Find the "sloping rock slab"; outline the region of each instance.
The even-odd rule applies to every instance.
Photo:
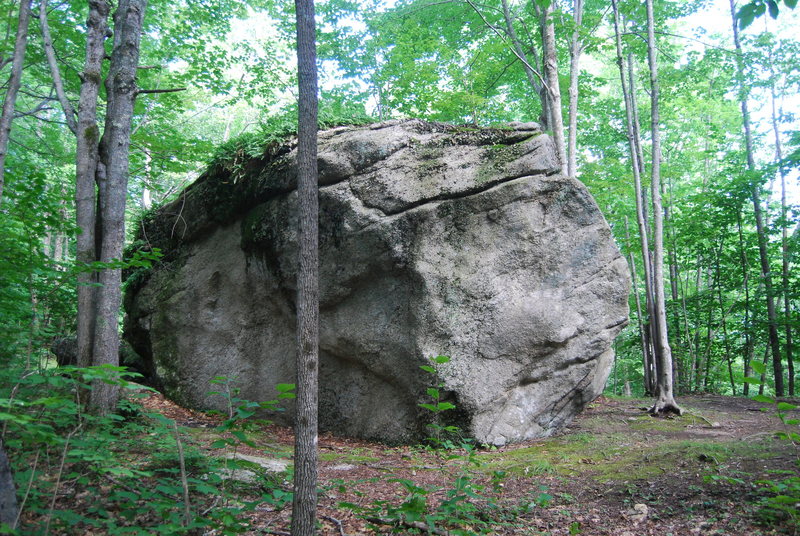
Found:
[[[418,404],[430,401],[425,389],[441,381],[445,398],[458,406],[442,416],[481,442],[497,444],[550,435],[602,392],[613,359],[612,340],[627,321],[629,274],[605,220],[583,184],[560,174],[551,140],[534,124],[513,124],[503,129],[464,128],[418,121],[395,121],[364,127],[343,127],[320,133],[320,248],[321,290],[320,427],[346,435],[392,442],[416,441],[425,436],[433,415]],[[162,263],[146,274],[137,274],[127,287],[125,336],[144,359],[151,381],[178,402],[195,407],[222,407],[224,400],[210,392],[209,380],[217,376],[235,377],[243,398],[260,401],[275,398],[274,384],[294,382],[296,239],[296,152],[293,141],[266,148],[263,158],[214,166],[176,200],[145,221],[140,238],[167,252]],[[440,353],[452,357],[435,378],[418,368]],[[290,405],[272,418],[288,421],[293,409]]]

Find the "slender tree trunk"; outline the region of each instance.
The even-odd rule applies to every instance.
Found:
[[[295,421],[294,494],[291,530],[293,536],[307,536],[315,533],[317,503],[316,486],[317,482],[318,374],[319,295],[318,238],[317,117],[318,108],[314,5],[313,0],[295,0],[297,19],[297,40],[299,89],[298,142],[298,196],[299,224],[298,241],[299,259],[297,289],[297,353],[296,358],[297,386],[296,417]]]
[[[729,375],[729,379],[732,390],[732,395],[736,397],[736,385],[733,372],[733,359],[731,353],[726,320],[728,312],[725,311],[723,295],[722,291],[720,263],[720,259],[722,248],[720,246],[720,252],[715,259],[715,268],[717,284],[717,293],[719,309],[720,310],[726,361]]]
[[[99,157],[100,132],[97,121],[97,107],[102,77],[102,63],[105,56],[104,43],[109,30],[107,21],[111,8],[106,0],[90,0],[87,24],[87,39],[84,69],[80,76],[82,82],[80,92],[78,111],[78,127],[76,161],[76,217],[79,230],[76,242],[76,261],[80,271],[77,278],[77,291],[78,305],[77,326],[78,366],[84,367],[92,365],[92,359],[95,324],[95,307],[97,274],[89,269],[89,265],[97,260],[95,229],[97,216],[96,177],[100,164]]]
[[[547,83],[547,90],[549,103],[550,121],[550,128],[553,134],[553,138],[562,168],[566,168],[567,164],[561,94],[557,64],[557,58],[555,36],[554,11],[554,3],[550,2],[542,11],[540,21],[542,29],[543,45],[544,72]]]
[[[0,525],[4,524],[11,528],[15,528],[16,522],[18,515],[18,506],[16,494],[16,489],[13,479],[13,472],[4,448],[2,439],[0,439]]]
[[[573,0],[573,20],[575,25],[570,44],[570,83],[568,92],[569,98],[568,108],[569,112],[568,125],[568,151],[567,175],[574,178],[577,174],[577,122],[578,100],[578,88],[580,69],[579,63],[583,48],[580,33],[582,23],[584,0]]]
[[[751,198],[753,203],[762,279],[764,283],[767,307],[768,338],[772,356],[773,370],[776,396],[784,396],[783,371],[777,325],[777,320],[771,272],[767,246],[766,230],[762,211],[761,186],[757,181],[752,184]],[[747,95],[744,84],[744,72],[742,62],[742,49],[739,37],[735,6],[734,0],[729,0],[732,24],[734,43],[737,53],[737,73],[740,86],[739,96],[744,128],[748,170],[752,172],[756,170]]]
[[[646,395],[652,395],[655,391],[655,375],[654,362],[655,338],[653,334],[652,324],[654,316],[651,267],[649,253],[649,245],[647,227],[645,221],[641,182],[639,156],[634,133],[633,104],[634,97],[629,91],[626,83],[622,55],[622,49],[618,7],[616,0],[612,0],[616,42],[617,58],[626,113],[626,120],[627,134],[631,155],[631,160],[634,183],[638,227],[642,252],[645,288],[646,306],[648,316],[647,325],[647,350],[643,356],[643,362],[645,383],[644,387]]]
[[[788,376],[788,396],[793,397],[795,393],[792,331],[791,326],[791,310],[789,286],[789,248],[788,233],[789,219],[786,192],[786,167],[782,164],[783,156],[781,139],[776,106],[777,99],[775,85],[775,74],[772,61],[772,51],[770,46],[768,54],[770,77],[771,109],[771,120],[775,141],[775,155],[779,171],[781,187],[781,214],[782,286],[782,290],[784,310],[785,350],[787,360]]]
[[[745,307],[744,330],[745,342],[743,359],[744,377],[750,377],[752,373],[751,361],[753,356],[754,348],[754,344],[751,332],[751,311],[750,300],[749,277],[749,268],[742,226],[741,209],[737,210],[737,227],[739,242],[740,258],[743,275],[743,288],[745,296]],[[750,384],[745,382],[743,386],[743,395],[748,397]]]
[[[659,87],[657,71],[653,8],[653,0],[647,0],[648,54],[651,88],[651,126],[652,148],[651,177],[651,192],[653,207],[654,240],[653,259],[653,277],[655,296],[655,323],[657,323],[658,338],[655,342],[658,349],[656,353],[657,388],[656,401],[650,410],[653,415],[671,412],[682,414],[682,410],[676,403],[673,393],[673,367],[671,350],[668,338],[665,298],[664,275],[663,217],[660,186],[660,173],[661,155],[659,113]]]
[[[41,0],[40,4],[39,15],[40,25],[43,38],[43,45],[52,77],[57,96],[64,112],[66,122],[70,130],[74,135],[78,135],[78,128],[73,107],[67,97],[65,92],[62,78],[60,74],[49,28],[47,16],[48,0]]]
[[[24,58],[27,45],[28,30],[31,12],[32,0],[22,0],[20,4],[16,37],[13,55],[11,73],[0,116],[0,203],[2,203],[4,184],[5,160],[7,153],[12,121],[14,114],[16,101],[21,82]]]
[[[122,259],[125,239],[125,210],[127,198],[131,128],[134,104],[137,93],[136,78],[146,0],[120,0],[114,15],[114,43],[109,72],[105,82],[108,103],[104,131],[100,144],[100,158],[105,172],[104,176],[99,176],[102,201],[99,215],[101,235],[99,260],[105,264]],[[101,270],[99,276],[100,285],[96,305],[95,334],[93,344],[93,365],[119,365],[119,340],[118,317],[121,304],[121,268],[106,268]],[[90,400],[92,408],[99,413],[104,414],[115,410],[120,387],[104,382],[95,382]]]
[[[648,327],[644,324],[641,302],[638,292],[635,261],[634,255],[630,245],[631,242],[627,215],[625,219],[626,243],[629,254],[629,260],[632,282],[632,289],[634,293],[637,315],[638,328],[639,328],[642,353],[644,357],[644,378],[645,392],[652,384],[652,376],[648,363],[653,359],[646,357],[651,355],[649,340],[647,333]]]

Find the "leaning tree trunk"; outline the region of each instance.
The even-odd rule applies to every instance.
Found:
[[[767,309],[768,339],[772,355],[773,370],[776,396],[784,396],[783,371],[777,325],[777,319],[769,257],[767,247],[767,233],[763,215],[760,184],[756,181],[752,184],[751,197],[753,203],[756,225],[761,273],[765,290]],[[756,169],[747,95],[745,91],[741,44],[739,38],[735,6],[734,0],[729,0],[732,23],[734,44],[737,52],[736,57],[737,75],[740,86],[739,96],[744,129],[748,171],[755,173]]]
[[[580,36],[583,13],[584,0],[573,0],[573,18],[575,26],[570,43],[570,76],[568,94],[569,99],[568,106],[569,115],[568,119],[567,154],[568,152],[567,171],[568,176],[575,177],[577,172],[577,122],[578,100],[578,86],[580,69],[579,65],[583,47]]]
[[[675,401],[673,393],[673,369],[671,349],[668,338],[665,298],[664,273],[663,215],[660,186],[660,170],[661,156],[659,114],[659,88],[657,70],[653,9],[653,0],[647,0],[648,54],[651,88],[651,127],[652,149],[651,178],[651,194],[653,206],[653,222],[654,226],[653,237],[654,244],[653,253],[653,277],[655,296],[655,317],[654,321],[657,325],[658,339],[654,341],[658,349],[656,356],[657,385],[656,400],[650,411],[652,415],[673,412],[679,415],[683,412]]]
[[[298,207],[299,211],[297,297],[297,342],[296,357],[297,391],[295,426],[294,491],[291,531],[293,536],[307,536],[315,533],[317,506],[316,486],[317,482],[318,386],[319,329],[318,202],[317,137],[318,122],[317,117],[318,108],[314,5],[313,0],[295,0],[297,19],[297,43],[299,98],[298,131]]]
[[[32,0],[22,0],[20,4],[16,37],[13,55],[11,73],[0,116],[0,203],[2,202],[4,183],[5,160],[7,153],[10,136],[11,124],[13,119],[16,101],[21,82],[24,58],[27,45],[28,28],[30,19]]]

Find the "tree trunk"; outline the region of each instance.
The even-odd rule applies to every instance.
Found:
[[[62,107],[68,127],[73,134],[77,136],[78,132],[78,126],[75,117],[74,110],[65,93],[63,82],[58,66],[47,19],[47,0],[41,0],[40,5],[39,14],[40,26],[43,38],[43,44],[48,63],[51,73],[58,100]]]
[[[646,351],[643,356],[644,377],[645,381],[644,390],[647,395],[653,395],[655,387],[654,352],[654,344],[656,339],[653,335],[652,322],[654,317],[651,267],[649,253],[649,245],[647,228],[645,223],[640,171],[641,169],[634,131],[633,104],[634,96],[629,92],[625,77],[625,70],[623,65],[619,13],[616,0],[612,0],[618,64],[626,114],[626,125],[629,144],[634,182],[638,226],[642,253],[645,287],[646,307],[648,316],[646,336],[647,340]]]
[[[125,212],[129,171],[129,160],[132,118],[135,99],[138,91],[135,80],[139,57],[140,43],[146,0],[120,0],[114,15],[114,43],[109,72],[105,82],[107,105],[104,131],[100,144],[100,163],[105,173],[97,175],[101,200],[99,214],[100,246],[99,259],[103,264],[122,259],[125,237]],[[100,270],[96,310],[95,331],[93,345],[93,365],[119,365],[119,341],[118,318],[121,302],[121,269],[107,267]],[[119,386],[99,381],[93,387],[90,404],[94,411],[103,414],[113,411],[117,403]]]
[[[549,103],[550,125],[556,149],[562,169],[567,167],[567,163],[560,86],[557,64],[553,2],[551,2],[542,10],[540,21],[542,29],[544,72],[547,83],[547,91]]]
[[[577,173],[577,122],[578,100],[578,86],[580,70],[579,63],[583,48],[580,32],[582,21],[584,4],[583,0],[573,0],[573,20],[575,25],[570,44],[570,83],[568,92],[569,98],[568,109],[569,113],[568,122],[568,151],[567,174],[571,177],[575,177]]]
[[[97,216],[96,177],[98,173],[100,132],[97,121],[97,107],[102,77],[102,63],[105,56],[104,43],[109,30],[107,20],[111,8],[106,0],[90,0],[87,24],[87,39],[84,69],[80,76],[82,82],[80,92],[78,111],[78,126],[76,160],[76,218],[79,231],[76,242],[76,262],[80,271],[77,278],[77,295],[78,301],[77,326],[78,366],[85,367],[92,365],[92,359],[95,324],[95,307],[97,274],[89,269],[89,265],[97,260],[95,229]]]
[[[744,329],[745,343],[743,359],[744,377],[750,377],[752,373],[751,362],[754,350],[754,345],[751,333],[751,318],[750,301],[749,278],[749,266],[744,239],[742,226],[741,209],[737,211],[737,227],[739,242],[740,258],[743,275],[743,288],[745,295],[745,308]],[[743,386],[743,396],[749,396],[749,383],[745,382]]]
[[[650,410],[653,415],[671,412],[682,414],[682,410],[677,404],[673,395],[673,368],[671,350],[668,337],[665,301],[664,273],[663,220],[660,185],[660,171],[661,155],[659,113],[659,88],[657,70],[653,7],[653,0],[647,0],[648,54],[651,88],[651,126],[652,148],[651,177],[651,192],[653,207],[653,237],[654,241],[653,256],[653,279],[655,295],[655,317],[654,321],[657,325],[658,339],[654,342],[658,349],[656,353],[657,388],[656,401]]]
[[[784,396],[783,371],[777,325],[777,318],[774,300],[772,279],[767,247],[767,238],[764,220],[762,212],[761,189],[760,185],[757,181],[752,184],[751,198],[753,203],[758,242],[760,266],[765,289],[767,308],[768,336],[769,344],[772,354],[773,370],[776,396]],[[756,170],[747,95],[745,91],[744,80],[744,71],[742,61],[742,49],[739,37],[735,6],[734,0],[729,0],[732,23],[733,37],[736,50],[737,73],[740,86],[739,98],[743,120],[748,170],[752,172]]]
[[[296,356],[297,390],[295,429],[294,492],[291,532],[293,536],[307,536],[315,533],[317,502],[316,492],[318,453],[318,360],[319,306],[318,227],[317,114],[318,108],[314,0],[295,0],[297,19],[297,43],[299,98],[298,131],[298,196],[299,224],[298,238],[299,262],[297,280],[297,352]]]
[[[786,194],[786,167],[782,164],[783,156],[782,146],[776,106],[777,99],[774,80],[775,74],[772,59],[772,51],[770,46],[768,54],[770,77],[771,111],[771,120],[775,142],[775,157],[778,165],[781,187],[781,213],[782,289],[784,310],[785,348],[788,372],[788,396],[793,397],[795,393],[792,331],[791,326],[791,310],[789,284],[789,247],[788,234],[789,218]]]
[[[649,339],[647,332],[648,327],[644,324],[641,302],[638,292],[635,261],[634,255],[630,245],[630,235],[627,215],[625,218],[626,244],[628,249],[632,283],[636,306],[638,327],[639,328],[642,353],[644,357],[644,383],[646,392],[652,385],[652,376],[649,365],[652,360]]]
[[[6,454],[2,440],[0,438],[0,525],[4,524],[13,529],[15,527],[18,514],[18,506],[16,494],[16,489],[13,479],[13,472]]]
[[[533,61],[529,61],[528,57],[524,50],[513,25],[513,20],[507,0],[502,0],[502,6],[507,35],[511,42],[515,56],[522,62],[524,71],[529,84],[539,98],[542,106],[542,113],[540,117],[540,122],[544,131],[550,130],[550,122],[549,101],[547,97],[546,85],[542,76],[533,66],[539,64],[539,59],[532,49],[534,56]]]
[[[11,127],[14,114],[16,101],[21,82],[24,58],[27,45],[28,30],[31,12],[32,0],[22,0],[20,4],[17,30],[10,77],[0,116],[0,203],[2,203],[4,183],[5,160],[7,153]]]

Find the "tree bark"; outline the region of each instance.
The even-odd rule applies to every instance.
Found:
[[[767,309],[768,339],[772,355],[773,371],[776,396],[784,396],[783,371],[777,325],[777,316],[775,306],[771,271],[767,247],[767,241],[766,230],[762,211],[761,186],[756,180],[751,187],[751,197],[754,209],[761,273],[765,289]],[[734,0],[729,0],[732,23],[733,36],[736,53],[737,74],[740,87],[739,96],[742,115],[747,157],[747,167],[750,172],[756,172],[753,144],[747,95],[745,91],[744,78],[744,70],[742,62],[742,49],[738,32],[738,23]]]
[[[550,127],[552,131],[556,149],[562,168],[567,167],[567,163],[561,98],[561,94],[557,64],[553,2],[551,2],[542,10],[540,21],[542,29],[544,72],[547,83],[547,91],[549,103],[550,121]]]
[[[97,107],[102,77],[102,63],[105,56],[104,43],[109,30],[107,20],[111,9],[107,0],[90,0],[87,23],[87,39],[84,69],[80,76],[82,80],[79,99],[76,162],[76,218],[79,231],[76,241],[76,262],[80,270],[77,279],[77,293],[78,303],[77,326],[78,366],[85,367],[92,365],[93,344],[95,327],[95,306],[97,274],[88,267],[97,260],[95,229],[97,216],[96,177],[99,171],[99,147],[100,135],[97,119]]]
[[[75,117],[75,113],[73,108],[65,93],[63,82],[57,62],[48,23],[47,14],[47,0],[41,0],[40,4],[39,15],[40,25],[43,38],[43,44],[58,100],[62,107],[68,127],[73,134],[77,136],[78,132],[78,126]]]
[[[676,403],[673,393],[673,367],[671,350],[668,337],[665,301],[664,274],[663,215],[660,186],[660,172],[661,154],[659,112],[659,89],[654,26],[653,0],[647,0],[648,55],[651,89],[651,127],[652,149],[651,176],[651,194],[653,206],[653,237],[654,241],[653,256],[653,279],[655,295],[655,317],[654,321],[657,325],[658,338],[655,342],[658,349],[656,356],[657,385],[656,400],[650,411],[653,415],[672,412],[682,415],[682,410]]]
[[[4,184],[5,160],[7,153],[10,134],[17,96],[20,89],[24,58],[27,45],[28,30],[31,12],[32,0],[22,0],[20,4],[17,30],[10,77],[0,116],[0,203],[2,203]]]
[[[568,122],[568,144],[567,151],[568,155],[567,170],[568,176],[575,177],[577,173],[577,122],[578,100],[578,87],[580,68],[579,64],[583,46],[580,36],[580,29],[582,25],[583,9],[584,4],[583,0],[573,0],[573,18],[575,26],[570,43],[570,77],[568,94],[569,98],[568,109],[569,113]]]
[[[2,439],[0,439],[0,525],[4,524],[13,529],[15,527],[18,516],[18,506],[16,494],[16,489],[13,479],[13,473],[3,445]]]
[[[778,166],[781,188],[781,232],[782,270],[781,276],[782,282],[782,290],[784,310],[785,350],[787,360],[788,384],[788,396],[793,397],[795,393],[793,349],[793,342],[791,320],[792,313],[791,309],[789,285],[789,248],[788,233],[789,219],[786,191],[786,167],[782,164],[783,156],[781,137],[776,106],[777,98],[775,86],[775,74],[772,59],[772,51],[771,46],[768,51],[769,70],[770,74],[771,120],[775,142],[775,156]]]
[[[741,210],[737,210],[737,227],[740,256],[743,276],[743,288],[745,295],[745,308],[744,327],[745,345],[743,359],[744,377],[750,377],[752,373],[751,361],[753,356],[754,349],[754,345],[751,333],[751,313],[750,300],[749,277],[749,266],[744,239],[742,225]],[[749,383],[745,382],[743,386],[743,396],[749,396]]]
[[[318,366],[319,312],[318,221],[317,118],[318,106],[314,7],[313,0],[295,0],[297,19],[297,43],[299,98],[298,131],[298,207],[299,213],[298,248],[299,252],[297,284],[297,351],[296,355],[297,391],[295,426],[294,491],[291,531],[293,536],[306,536],[314,534],[317,514],[317,500],[316,489],[318,469]]]
[[[651,395],[655,392],[654,345],[656,339],[653,335],[652,323],[654,316],[654,304],[652,286],[652,278],[647,227],[644,216],[645,212],[642,193],[639,156],[634,132],[633,101],[635,97],[631,93],[626,82],[623,62],[619,12],[616,0],[612,0],[617,56],[617,62],[620,74],[621,86],[626,114],[626,134],[628,139],[631,156],[631,165],[634,178],[634,184],[638,226],[642,255],[644,276],[647,319],[645,336],[647,340],[643,354],[644,390],[647,395]]]
[[[104,264],[122,259],[125,237],[125,211],[129,170],[129,160],[132,118],[137,89],[135,76],[139,58],[140,44],[146,0],[120,0],[114,15],[114,41],[109,72],[105,81],[107,104],[104,132],[100,144],[100,161],[105,173],[97,175],[102,199],[99,212],[100,245],[99,260]],[[118,318],[121,302],[121,269],[106,267],[100,271],[93,348],[93,365],[119,365],[119,341]],[[98,381],[93,387],[90,404],[94,411],[105,414],[115,410],[120,386]]]
[[[523,48],[520,40],[514,28],[512,15],[508,4],[508,0],[502,0],[502,7],[506,29],[506,33],[511,41],[512,48],[515,55],[522,62],[524,71],[530,86],[536,93],[540,100],[542,109],[542,113],[539,119],[542,125],[542,129],[546,131],[550,129],[550,114],[549,109],[550,103],[543,75],[532,67],[539,64],[539,59],[534,52],[534,56],[533,61],[529,61],[528,57]]]

